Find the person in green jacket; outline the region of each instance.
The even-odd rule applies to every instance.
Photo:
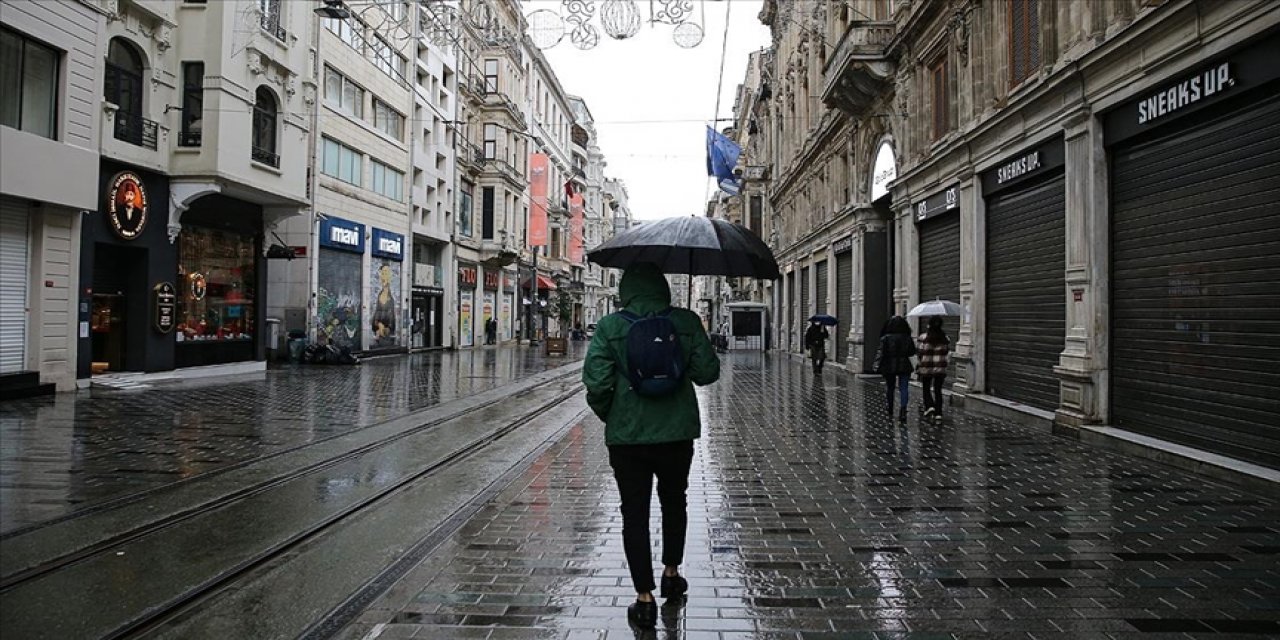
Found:
[[[687,522],[686,493],[693,454],[693,441],[701,436],[701,423],[694,387],[711,384],[719,378],[720,364],[698,316],[687,309],[671,309],[669,317],[676,330],[685,362],[684,378],[675,393],[659,397],[641,396],[632,391],[626,372],[626,335],[632,323],[615,313],[601,319],[588,348],[583,373],[589,407],[605,424],[605,438],[621,501],[624,550],[638,600],[628,607],[628,619],[640,628],[654,628],[657,617],[648,518],[655,475],[662,514],[663,570],[660,595],[665,598],[679,598],[689,586],[678,570],[683,558]],[[644,263],[627,269],[618,287],[624,309],[639,316],[661,312],[671,307],[671,295],[666,279],[655,265]]]

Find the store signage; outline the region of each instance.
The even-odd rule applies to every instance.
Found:
[[[478,273],[476,267],[458,266],[458,281],[460,287],[474,288],[476,286]]]
[[[122,239],[129,240],[137,238],[146,227],[149,204],[149,200],[141,178],[135,173],[126,171],[116,175],[109,184],[106,203],[107,217],[115,233]]]
[[[320,236],[320,245],[326,247],[359,253],[364,253],[365,225],[336,217],[327,217],[321,221]]]
[[[484,289],[494,290],[498,289],[499,279],[500,276],[499,272],[493,271],[486,271],[484,275]]]
[[[156,285],[153,289],[154,322],[156,330],[163,334],[169,333],[174,329],[176,306],[176,290],[173,284],[168,282],[163,282]]]
[[[982,174],[983,195],[988,196],[1003,190],[1013,188],[1063,167],[1065,163],[1065,149],[1061,137],[1055,137],[1049,141],[1004,161]],[[935,198],[943,198],[942,203],[945,207],[946,191],[926,201],[936,203]],[[919,222],[919,203],[915,212]],[[932,212],[933,204],[926,207]]]
[[[195,301],[200,301],[204,299],[207,291],[207,283],[206,278],[202,273],[193,273],[189,276],[191,295]]]
[[[403,253],[404,235],[391,232],[377,228],[373,228],[372,233],[372,254],[377,257],[392,259],[398,261],[403,260]]]
[[[959,201],[958,197],[959,185],[954,185],[924,200],[917,202],[914,206],[916,221],[920,222],[948,211],[959,209]]]
[[[891,144],[886,140],[879,145],[873,166],[871,190],[871,200],[875,201],[889,193],[889,184],[896,179],[896,158]]]
[[[997,184],[1003,184],[1011,180],[1022,176],[1039,169],[1041,166],[1040,152],[1034,151],[1024,156],[1023,156],[1001,166],[997,170]]]
[[[1224,62],[1211,68],[1202,71],[1191,77],[1155,93],[1139,101],[1137,107],[1137,124],[1144,124],[1175,112],[1236,85],[1232,77],[1230,63]]]
[[[853,238],[852,233],[835,241],[832,246],[833,253],[841,253],[851,251],[853,243]]]

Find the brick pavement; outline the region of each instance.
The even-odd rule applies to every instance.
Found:
[[[103,502],[159,487],[205,472],[385,421],[437,404],[498,387],[531,374],[562,365],[585,352],[585,343],[571,343],[577,356],[547,358],[527,347],[505,347],[372,358],[355,367],[287,365],[254,375],[192,381],[134,390],[98,390],[0,403],[0,533],[39,523]]]
[[[989,417],[954,412],[943,426],[893,423],[883,410],[881,387],[829,369],[819,384],[798,360],[738,353],[724,356],[724,377],[700,394],[706,427],[691,474],[689,543],[684,571],[692,587],[684,606],[664,607],[657,634],[633,632],[624,620],[624,607],[633,598],[620,544],[621,521],[598,420],[576,425],[512,484],[344,630],[343,638],[552,638],[573,640],[658,637],[697,640],[856,638],[1171,638],[1280,637],[1280,508],[1276,501],[1159,464],[1098,449]]]

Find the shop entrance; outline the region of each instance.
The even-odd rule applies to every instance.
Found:
[[[92,348],[92,372],[96,374],[108,371],[120,371],[124,369],[125,337],[125,296],[113,293],[107,294],[94,293],[92,303],[92,312],[90,324]]]
[[[146,313],[146,297],[144,291],[146,251],[98,243],[94,257],[94,273],[92,303],[90,319],[91,359],[91,372],[95,374],[109,371],[144,370],[142,342],[145,329],[143,325],[133,326],[129,318],[144,318]]]

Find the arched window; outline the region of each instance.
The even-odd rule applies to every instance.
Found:
[[[110,40],[106,62],[104,84],[104,99],[118,107],[115,118],[114,135],[116,139],[152,149],[156,149],[156,124],[144,118],[143,56],[136,47],[123,38],[117,37]]]
[[[279,156],[277,152],[277,137],[278,103],[273,93],[265,87],[259,87],[256,92],[252,126],[252,159],[256,161],[275,167],[279,167]]]

